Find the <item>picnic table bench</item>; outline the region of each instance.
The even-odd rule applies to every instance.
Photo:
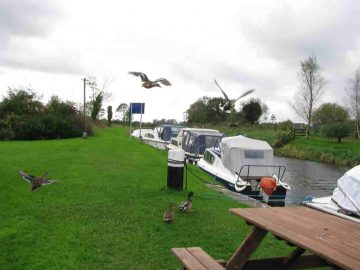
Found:
[[[231,257],[228,262],[214,259],[199,247],[189,248],[173,248],[172,252],[177,256],[184,266],[184,268],[189,270],[224,269],[236,270],[243,269],[250,270],[261,269],[268,270],[313,268],[325,266],[329,266],[335,269],[347,269],[360,270],[360,224],[335,216],[315,210],[304,207],[283,207],[281,208],[252,208],[244,209],[240,208],[230,209],[230,212],[244,219],[249,225],[254,226],[250,233]],[[295,248],[287,257],[280,257],[256,259],[249,259],[269,231],[278,239],[284,241]]]

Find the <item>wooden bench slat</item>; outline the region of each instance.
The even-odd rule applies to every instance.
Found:
[[[171,248],[172,253],[179,259],[184,266],[185,268],[193,270],[208,270],[205,266],[198,261],[186,248]]]
[[[199,247],[191,247],[187,248],[172,248],[171,250],[174,255],[179,259],[186,269],[193,270],[224,270],[226,269],[222,266],[221,266],[219,262],[215,260],[209,255]]]
[[[193,247],[191,248],[187,248],[187,250],[203,264],[207,269],[218,270],[224,270],[225,268],[223,267],[215,260],[205,252],[205,251],[198,247]]]

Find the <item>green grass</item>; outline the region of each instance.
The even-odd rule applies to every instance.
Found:
[[[337,143],[335,139],[329,139],[315,136],[311,136],[309,140],[304,137],[298,137],[283,147],[276,150],[277,155],[292,157],[300,159],[303,159],[319,161],[325,163],[341,165],[352,167],[360,164],[360,141],[352,139],[344,139],[341,143]]]
[[[181,265],[170,251],[170,247],[200,246],[215,258],[228,259],[251,229],[243,221],[229,213],[228,208],[244,206],[208,188],[189,174],[189,189],[195,193],[192,213],[185,214],[177,213],[173,224],[163,224],[162,219],[163,213],[171,202],[179,203],[186,197],[187,191],[177,192],[166,189],[167,169],[167,155],[165,151],[157,150],[134,139],[129,143],[126,129],[118,128],[96,130],[95,135],[85,140],[81,138],[64,140],[0,142],[0,166],[1,170],[0,191],[0,269],[181,269]],[[48,170],[50,177],[59,180],[56,184],[41,187],[38,192],[31,192],[30,187],[17,173],[19,169],[38,175]],[[254,257],[262,257],[287,255],[291,249],[268,235]],[[204,178],[208,177],[193,166],[192,170]]]

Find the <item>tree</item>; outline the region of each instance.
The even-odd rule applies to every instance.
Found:
[[[276,122],[276,118],[275,114],[271,114],[271,118],[270,118],[272,123],[275,123]]]
[[[112,110],[112,106],[108,106],[107,109],[107,117],[109,126],[111,127],[111,122],[113,114]]]
[[[91,118],[94,120],[98,118],[100,114],[103,115],[104,111],[103,109],[102,111],[102,105],[104,101],[108,101],[111,97],[111,93],[107,91],[107,89],[112,82],[113,80],[108,78],[104,78],[100,86],[99,85],[97,78],[94,76],[87,76],[86,84],[89,86],[90,90],[90,100],[91,114]]]
[[[4,118],[6,115],[11,113],[15,115],[32,115],[39,114],[43,110],[44,106],[40,101],[40,97],[30,88],[24,89],[15,89],[8,87],[8,96],[4,98],[0,105],[0,118]]]
[[[94,121],[98,118],[100,110],[102,105],[103,99],[102,92],[100,92],[96,97],[92,105],[91,116],[91,117]]]
[[[252,125],[256,122],[258,121],[262,114],[262,109],[260,100],[252,99],[251,100],[244,104],[243,103],[242,112],[246,121],[250,122]]]
[[[324,132],[327,137],[332,138],[337,138],[337,142],[340,143],[342,139],[349,135],[349,128],[346,124],[342,123],[337,123],[329,125],[328,125],[324,127]]]
[[[186,111],[185,116],[187,122],[192,123],[204,123],[209,119],[205,118],[207,117],[207,105],[209,98],[205,96],[196,101],[195,103],[191,104],[189,109]]]
[[[313,121],[318,123],[322,125],[339,123],[343,123],[348,121],[349,119],[349,115],[346,109],[342,107],[342,106],[335,103],[323,103],[318,109],[314,111],[313,117]]]
[[[349,79],[347,85],[346,90],[348,95],[349,101],[349,108],[350,114],[354,117],[356,122],[357,138],[360,138],[360,68],[358,68],[354,73],[352,78]]]
[[[129,120],[129,116],[128,112],[129,108],[128,104],[124,103],[122,103],[117,107],[116,112],[118,112],[122,114],[122,120],[123,122],[127,122]]]
[[[206,104],[206,117],[205,122],[219,123],[220,122],[225,120],[226,118],[226,112],[220,109],[221,104],[223,104],[225,103],[225,99],[223,98],[216,97],[214,98],[209,98]]]
[[[288,102],[297,115],[307,122],[308,127],[308,131],[312,124],[313,112],[317,104],[321,98],[324,92],[324,87],[326,82],[322,73],[322,69],[318,63],[316,58],[317,57],[313,56],[301,62],[301,67],[299,75],[300,79],[300,86],[297,92],[294,97],[294,102]],[[307,131],[307,138],[309,133]]]

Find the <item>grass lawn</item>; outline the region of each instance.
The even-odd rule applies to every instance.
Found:
[[[215,258],[228,259],[251,229],[243,221],[229,213],[228,209],[242,205],[204,186],[204,184],[189,174],[189,190],[194,192],[193,212],[186,214],[176,213],[174,224],[163,224],[162,219],[163,213],[171,202],[179,203],[186,197],[187,191],[176,192],[166,189],[167,169],[167,153],[140,143],[134,139],[129,142],[126,128],[108,128],[96,130],[95,135],[85,140],[81,138],[64,140],[0,142],[0,168],[1,172],[0,187],[0,269],[182,269],[178,261],[170,252],[170,247],[200,246]],[[292,248],[268,235],[255,256],[278,256],[287,255]],[[37,192],[31,192],[29,184],[17,174],[18,170],[38,175],[48,170],[50,178],[59,180],[56,184],[41,187]],[[207,176],[194,167],[194,171],[206,178]]]
[[[360,164],[360,141],[352,139],[344,139],[340,144],[334,139],[329,139],[321,137],[311,136],[309,140],[304,137],[298,137],[283,147],[276,150],[276,154],[284,156],[288,156],[300,159],[314,160],[326,163],[332,164],[343,165],[351,167],[355,166]]]

